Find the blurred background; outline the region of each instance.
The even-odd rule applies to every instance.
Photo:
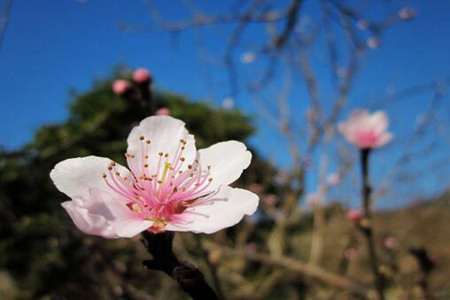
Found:
[[[386,279],[386,299],[450,299],[450,231],[448,222],[450,215],[450,129],[448,88],[450,84],[450,1],[435,1],[241,0],[213,1],[191,0],[116,1],[96,0],[35,1],[1,0],[0,15],[0,299],[188,299],[169,277],[142,268],[141,262],[149,257],[139,240],[107,240],[80,233],[59,204],[68,198],[54,187],[48,175],[55,164],[67,158],[90,155],[105,156],[122,163],[129,131],[144,117],[162,111],[186,122],[199,148],[230,139],[244,141],[255,155],[252,164],[235,186],[246,188],[260,195],[259,212],[234,227],[212,235],[178,234],[175,239],[175,253],[198,266],[222,299],[374,299],[363,236],[347,213],[361,209],[359,152],[339,135],[336,127],[355,109],[384,110],[389,118],[393,141],[372,153],[370,178],[373,188],[375,241],[380,260],[380,268]],[[112,88],[115,79],[127,80],[134,90],[132,75],[137,68],[147,68],[152,74],[150,109],[144,109],[136,99]],[[418,251],[426,256],[427,269]]]

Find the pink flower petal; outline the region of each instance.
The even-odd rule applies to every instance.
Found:
[[[105,238],[117,238],[119,237],[114,231],[112,227],[109,223],[103,216],[92,214],[87,209],[80,206],[74,201],[67,201],[61,204],[69,215],[75,224],[82,232],[93,235],[101,236]]]

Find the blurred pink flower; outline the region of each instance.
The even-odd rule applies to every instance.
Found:
[[[339,184],[341,179],[339,174],[337,173],[333,173],[329,175],[328,174],[327,180],[328,184],[332,186],[334,186],[338,184]]]
[[[388,117],[386,115],[383,111],[378,111],[370,115],[367,110],[354,110],[349,119],[345,122],[339,123],[338,128],[340,133],[345,137],[347,141],[362,149],[376,148],[384,145],[390,141],[393,135],[386,131],[389,125]]]
[[[306,202],[311,205],[316,205],[321,203],[323,198],[322,194],[318,192],[314,193],[311,193],[306,196]]]
[[[383,244],[385,248],[390,249],[394,249],[396,248],[398,244],[398,240],[396,238],[392,237],[387,237],[383,240]]]
[[[256,54],[253,52],[247,52],[243,54],[242,54],[241,58],[241,62],[244,64],[249,64],[253,62],[256,58]]]
[[[141,83],[146,82],[151,80],[151,75],[149,71],[147,69],[143,68],[138,68],[133,74],[132,76],[134,81],[137,83]]]
[[[155,233],[166,231],[186,231],[210,233],[235,225],[245,216],[255,213],[259,201],[258,196],[246,190],[228,186],[240,177],[241,173],[249,166],[252,156],[244,144],[236,141],[221,142],[203,150],[196,151],[194,136],[189,134],[183,122],[168,116],[153,116],[145,119],[131,131],[127,140],[128,146],[126,156],[129,169],[118,164],[107,158],[92,156],[68,159],[57,164],[49,174],[57,188],[72,199],[62,204],[78,228],[85,233],[110,238],[133,237],[145,230]]]
[[[347,214],[347,217],[349,221],[355,224],[357,224],[362,220],[363,216],[362,212],[358,210],[349,210]]]
[[[405,7],[400,9],[398,14],[401,19],[404,20],[409,20],[415,17],[417,13],[416,9],[411,7]]]
[[[263,187],[261,184],[253,183],[248,186],[248,190],[249,190],[254,193],[260,195],[258,194],[262,194],[264,188]]]
[[[369,48],[373,49],[378,48],[381,44],[381,42],[379,38],[377,37],[370,37],[367,41],[366,43]]]
[[[119,95],[123,95],[126,91],[130,89],[131,86],[129,82],[125,81],[126,80],[118,79],[120,80],[115,80],[113,84],[113,90],[115,94]]]
[[[368,20],[364,19],[360,19],[359,21],[358,19],[357,25],[358,29],[365,30],[369,28],[370,26],[370,22]]]
[[[155,115],[159,116],[164,115],[165,115],[169,116],[170,114],[170,110],[167,108],[164,107],[159,109],[155,112]]]
[[[276,195],[272,194],[270,194],[266,195],[263,199],[263,200],[266,204],[270,206],[274,206],[278,201],[278,199]]]

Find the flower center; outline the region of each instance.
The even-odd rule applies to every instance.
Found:
[[[187,165],[183,154],[187,142],[181,139],[173,158],[168,153],[158,152],[155,158],[148,155],[151,141],[143,136],[138,138],[142,143],[141,154],[135,154],[125,153],[131,172],[130,176],[123,176],[118,170],[115,162],[111,162],[106,173],[102,175],[108,187],[125,200],[129,209],[140,215],[145,219],[153,221],[153,225],[149,230],[153,232],[162,232],[169,223],[176,225],[188,222],[184,216],[191,214],[200,215],[206,218],[209,216],[195,212],[194,207],[213,204],[217,199],[211,200],[218,191],[207,191],[213,179],[210,175],[210,166],[203,170],[197,159],[191,164]]]
[[[374,147],[377,141],[379,136],[372,130],[363,130],[356,133],[358,138],[356,139],[359,145],[363,148],[369,148]]]

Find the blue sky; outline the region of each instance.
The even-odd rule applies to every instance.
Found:
[[[9,22],[0,56],[0,145],[8,149],[14,149],[29,141],[35,131],[43,124],[64,120],[67,115],[66,107],[70,99],[67,93],[71,87],[79,91],[87,90],[94,79],[108,76],[115,65],[123,64],[133,68],[144,66],[151,70],[159,87],[187,95],[194,99],[206,99],[217,105],[229,93],[224,76],[218,75],[212,87],[205,84],[205,80],[213,71],[206,69],[199,61],[196,46],[198,40],[195,31],[188,31],[181,34],[175,48],[170,36],[164,32],[124,33],[117,29],[118,21],[124,21],[129,24],[145,25],[150,23],[149,13],[146,6],[140,1],[110,0],[88,0],[83,3],[73,0],[58,1],[38,0],[32,1],[14,0]],[[363,62],[364,69],[359,76],[350,99],[349,109],[362,106],[366,98],[383,92],[388,88],[397,90],[450,75],[450,1],[441,0],[432,2],[416,1],[406,2],[418,9],[419,15],[415,20],[400,24],[382,36],[382,47],[368,53]],[[399,133],[414,126],[417,115],[427,109],[430,94],[414,98],[387,108],[393,120],[393,131]],[[266,156],[271,157],[286,165],[288,161],[276,156],[278,144],[274,143],[268,147],[267,140],[273,140],[273,133],[263,127],[252,141]],[[167,18],[176,20],[189,16],[180,7],[179,1],[156,1]],[[236,106],[255,115],[255,109],[245,92],[236,97]],[[210,12],[219,12],[229,3],[225,1],[200,1]],[[223,49],[223,41],[211,35],[206,40],[210,48]],[[370,16],[376,18],[383,14],[382,7]],[[391,154],[381,152],[380,156],[387,157]]]

